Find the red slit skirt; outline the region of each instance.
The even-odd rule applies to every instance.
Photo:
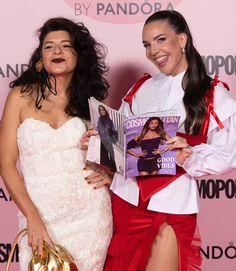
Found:
[[[139,201],[139,206],[131,205],[113,193],[112,204],[115,230],[108,250],[107,258],[105,264],[104,271],[145,271],[146,266],[151,253],[151,248],[155,238],[158,234],[160,226],[164,223],[171,225],[177,237],[179,260],[179,271],[197,271],[201,270],[200,242],[200,238],[196,236],[196,214],[179,215],[177,214],[168,214],[147,210],[148,202]]]

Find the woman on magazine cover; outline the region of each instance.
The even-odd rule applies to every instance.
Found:
[[[143,127],[142,132],[132,140],[127,143],[127,153],[134,156],[138,158],[137,166],[138,170],[140,176],[149,175],[156,175],[161,168],[161,154],[169,149],[160,150],[158,146],[162,144],[170,138],[164,129],[163,121],[158,117],[150,117],[146,122]],[[141,153],[134,152],[136,151],[132,150],[139,147],[141,148]]]
[[[161,73],[157,74],[151,78],[146,75],[133,87],[123,99],[120,112],[127,117],[137,116],[153,112],[168,110],[175,110],[180,119],[177,136],[167,141],[176,152],[176,159],[179,166],[175,176],[145,176],[124,179],[122,175],[115,173],[111,187],[113,194],[112,206],[115,230],[108,250],[108,254],[104,271],[179,271],[200,270],[201,263],[200,248],[200,238],[196,234],[197,214],[199,210],[196,183],[195,179],[207,174],[223,174],[236,167],[236,135],[236,101],[228,94],[227,85],[219,81],[218,77],[212,78],[207,75],[204,64],[200,55],[194,46],[189,28],[183,16],[176,11],[163,10],[152,14],[145,22],[143,29],[142,38],[147,58],[154,64]]]
[[[115,172],[116,170],[115,158],[113,144],[117,143],[118,137],[118,133],[115,128],[113,122],[109,116],[108,112],[104,106],[100,105],[99,105],[98,109],[100,116],[97,122],[97,129],[101,140],[100,151],[100,163],[109,167]]]
[[[89,118],[88,99],[91,95],[102,101],[106,97],[108,85],[103,75],[106,70],[103,47],[94,40],[89,31],[82,23],[76,23],[64,18],[51,18],[39,30],[39,45],[33,53],[27,70],[18,78],[11,83],[12,89],[9,94],[6,102],[0,128],[0,163],[1,175],[10,194],[20,210],[18,217],[20,229],[27,228],[29,236],[24,236],[19,245],[20,271],[28,271],[28,263],[33,250],[42,256],[44,240],[52,246],[54,241],[67,249],[74,258],[80,271],[102,271],[112,231],[112,220],[109,190],[105,187],[93,190],[110,181],[104,171],[85,171],[85,151],[80,149],[80,138],[86,130],[86,122]],[[96,183],[91,186],[87,184],[86,179],[89,174]],[[22,176],[16,166],[19,153]]]

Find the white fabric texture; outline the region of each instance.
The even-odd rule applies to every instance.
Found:
[[[112,219],[110,197],[107,187],[98,189],[94,189],[83,179],[91,172],[83,170],[85,163],[85,157],[86,153],[79,148],[79,141],[82,135],[86,131],[85,124],[79,118],[74,117],[57,129],[52,128],[49,124],[32,118],[26,119],[19,127],[17,133],[17,139],[19,151],[21,168],[27,190],[31,198],[41,214],[50,235],[54,242],[63,245],[71,254],[75,259],[80,271],[102,271],[107,250],[112,233]],[[20,271],[28,270],[27,265],[31,253],[31,249],[27,243],[26,237],[21,240],[19,245],[20,251]],[[26,227],[26,222],[23,215],[19,212],[19,229]]]
[[[192,148],[193,153],[185,162],[183,166],[187,173],[181,176],[169,185],[152,196],[147,209],[161,212],[179,214],[186,214],[197,213],[199,210],[197,185],[194,178],[210,174],[221,174],[227,172],[236,167],[236,102],[229,94],[222,84],[218,84],[215,88],[214,95],[214,110],[224,125],[224,129],[220,129],[212,116],[210,119],[207,144],[201,144]],[[132,107],[133,115],[131,112],[128,103],[123,101],[119,111],[128,117],[145,114],[153,112],[166,111],[175,111],[177,116],[180,116],[178,131],[184,133],[184,122],[186,115],[182,99],[184,94],[181,84],[185,71],[174,77],[159,74],[147,80],[136,93],[133,100]],[[116,173],[111,188],[115,194],[132,204],[137,206],[139,197],[139,188],[134,178],[129,178],[125,180],[122,175]]]

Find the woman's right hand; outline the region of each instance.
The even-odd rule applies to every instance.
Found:
[[[28,243],[29,245],[32,249],[32,251],[37,251],[37,252],[40,258],[43,254],[43,243],[44,241],[48,243],[50,247],[54,248],[54,244],[50,237],[44,224],[42,220],[39,215],[40,214],[34,214],[32,215],[27,217],[27,223],[28,239]]]
[[[90,137],[98,134],[98,133],[95,129],[94,131],[94,127],[91,123],[88,128],[88,132],[87,130],[82,136],[80,140],[80,149],[82,150],[86,150],[88,149],[89,139]]]

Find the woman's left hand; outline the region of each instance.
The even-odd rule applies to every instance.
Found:
[[[111,184],[114,174],[113,172],[107,172],[103,169],[95,168],[93,166],[93,173],[86,177],[85,179],[89,185],[90,184],[94,186],[92,187],[95,189],[103,187],[104,185],[108,185],[109,186]],[[85,170],[91,170],[91,166],[87,167],[86,168]]]
[[[180,149],[187,148],[189,146],[186,139],[182,137],[176,136],[174,137],[173,137],[168,140],[167,141],[166,143],[170,145],[169,151],[170,150],[176,149]]]
[[[154,149],[152,152],[153,156],[154,155],[162,154],[164,152],[158,149]]]
[[[179,149],[176,151],[176,161],[178,165],[182,166],[187,158],[193,153],[191,149],[188,146],[187,148]]]

